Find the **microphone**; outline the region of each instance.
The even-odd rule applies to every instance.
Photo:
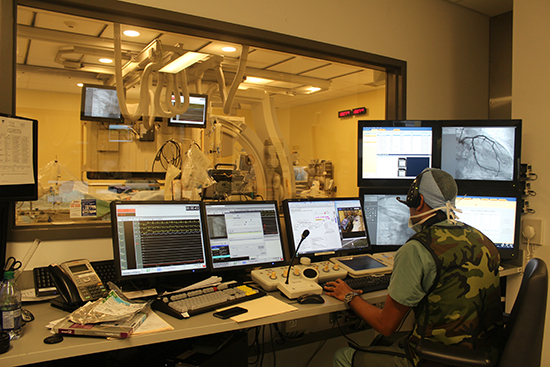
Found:
[[[291,269],[293,262],[294,261],[296,257],[301,244],[309,235],[310,233],[308,229],[304,230],[301,236],[301,239],[296,249],[290,262],[287,274],[286,284],[289,284],[290,274]]]

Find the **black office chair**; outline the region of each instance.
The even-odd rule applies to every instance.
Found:
[[[527,263],[519,292],[511,312],[507,318],[504,333],[504,348],[496,367],[540,367],[547,301],[548,285],[548,278],[547,267],[544,261],[538,258],[534,258]],[[495,366],[486,353],[423,340],[418,345],[416,351],[418,356],[423,360],[448,366],[465,367],[484,367]]]

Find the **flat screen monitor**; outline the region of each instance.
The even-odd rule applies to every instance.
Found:
[[[204,202],[206,222],[211,258],[212,270],[234,270],[262,266],[273,266],[285,264],[284,246],[276,201],[255,201],[229,202]]]
[[[487,193],[486,195],[472,196],[468,195],[456,197],[456,207],[463,211],[457,213],[458,220],[471,226],[476,228],[489,238],[496,245],[503,260],[512,260],[517,258],[519,243],[520,210],[521,198],[518,194],[503,194]]]
[[[326,255],[340,254],[344,255],[370,252],[371,248],[361,200],[357,198],[336,198],[301,200],[283,200],[283,210],[291,254],[295,252],[306,229],[310,232],[299,247],[297,256],[306,256],[321,260]]]
[[[412,180],[427,167],[432,167],[434,136],[433,128],[428,123],[419,121],[359,121],[358,126],[358,187],[375,186],[408,186]]]
[[[208,104],[208,99],[207,95],[195,94],[190,93],[189,98],[189,106],[186,112],[177,115],[171,118],[168,123],[172,126],[199,127],[203,129],[206,125],[207,114]],[[184,97],[180,95],[181,103],[184,103]],[[175,102],[175,97],[172,95],[173,103]]]
[[[123,117],[120,110],[116,87],[99,85],[92,85],[86,84],[82,86],[81,101],[81,120],[86,121],[96,121],[110,123],[123,123]]]
[[[407,189],[385,190],[380,190],[374,191],[366,189],[361,189],[360,194],[363,200],[365,216],[370,240],[373,248],[373,252],[381,252],[394,251],[407,242],[408,239],[416,233],[408,226],[408,221],[410,216],[410,212],[408,207],[395,199],[398,197],[405,199],[407,195]]]
[[[200,202],[180,202],[115,201],[111,203],[111,219],[112,235],[116,275],[119,280],[191,273],[208,270],[207,254],[205,242],[203,216]]]
[[[519,187],[519,173],[521,145],[521,120],[486,120],[480,121],[439,121],[441,128],[441,169],[451,174],[455,179],[460,188],[500,188],[504,189]]]

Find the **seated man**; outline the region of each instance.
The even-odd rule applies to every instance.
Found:
[[[415,322],[412,332],[403,340],[396,342],[390,347],[372,346],[360,351],[350,347],[341,349],[334,356],[334,366],[416,366],[418,359],[415,354],[415,345],[422,339],[469,348],[484,349],[497,358],[498,354],[497,336],[502,325],[499,283],[499,255],[493,243],[479,231],[465,224],[456,221],[454,215],[457,186],[451,175],[439,169],[426,169],[413,181],[405,201],[398,199],[410,208],[409,226],[417,232],[396,253],[393,271],[384,308],[380,309],[357,297],[362,291],[354,291],[341,280],[327,283],[325,293],[343,301],[378,332],[386,336],[394,334],[412,307],[415,315]]]

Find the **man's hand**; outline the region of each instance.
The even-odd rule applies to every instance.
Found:
[[[336,298],[343,301],[346,294],[350,292],[355,292],[362,295],[363,291],[361,290],[355,290],[348,286],[345,282],[338,278],[336,281],[327,282],[324,288],[325,294]]]

